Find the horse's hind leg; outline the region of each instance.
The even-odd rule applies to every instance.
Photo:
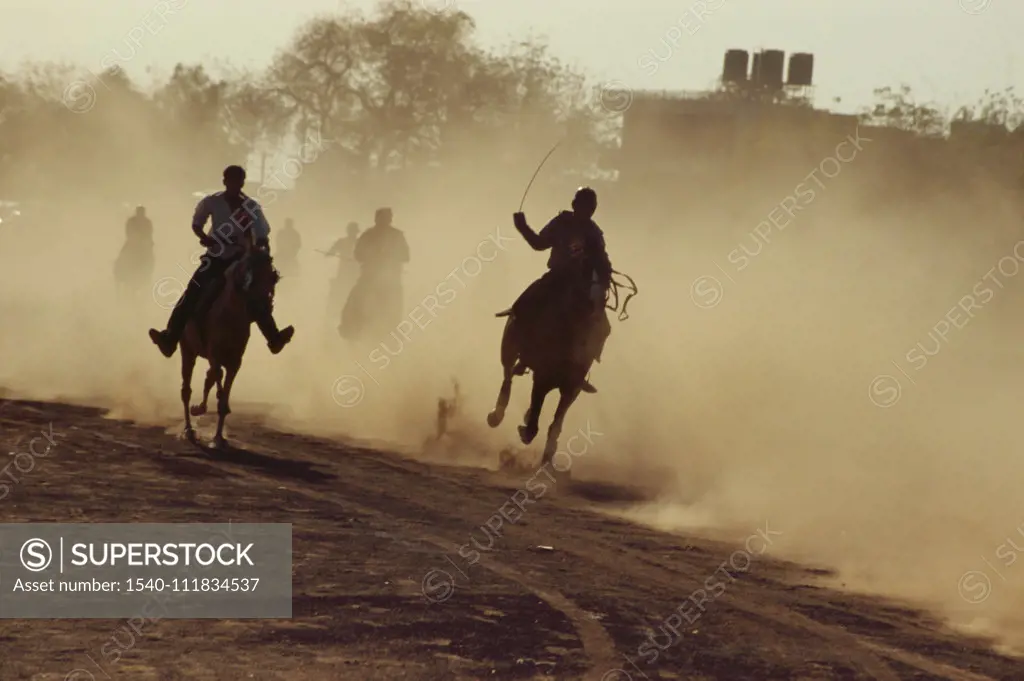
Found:
[[[560,398],[554,414],[552,422],[548,430],[546,443],[541,464],[542,466],[551,462],[557,450],[559,437],[560,437],[565,417],[569,409],[577,398],[580,392],[579,387],[567,390],[563,389],[560,390]]]
[[[191,381],[196,360],[196,356],[190,349],[186,348],[185,344],[181,344],[180,348],[181,356],[181,370],[182,384],[180,393],[183,405],[185,418],[185,427],[182,435],[190,441],[195,441],[196,435],[191,423],[189,404],[192,392],[191,387]]]
[[[520,438],[523,444],[528,445],[533,441],[539,430],[539,418],[546,397],[551,388],[543,383],[539,380],[535,372],[531,394],[531,403],[524,417],[524,424],[518,427]]]
[[[239,368],[238,366],[230,366],[226,368],[222,386],[218,386],[218,422],[215,437],[215,446],[220,447],[226,446],[227,442],[223,435],[224,426],[227,415],[231,413],[229,403],[230,393]]]
[[[204,385],[202,402],[191,407],[191,414],[198,417],[207,413],[208,405],[208,400],[211,390],[215,384],[219,386],[221,381],[222,370],[217,366],[211,363],[206,375]]]

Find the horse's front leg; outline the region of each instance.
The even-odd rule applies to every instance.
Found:
[[[191,396],[191,382],[196,359],[196,355],[184,344],[180,344],[181,364],[181,372],[182,382],[180,394],[182,400],[185,418],[185,424],[183,436],[190,441],[195,441],[196,434],[191,423],[189,404]]]
[[[217,394],[218,402],[218,421],[214,443],[216,447],[221,448],[227,446],[227,442],[223,434],[226,416],[231,413],[229,403],[230,393],[236,376],[240,367],[238,366],[227,366],[222,386],[219,385]]]
[[[531,403],[524,417],[524,424],[518,427],[519,432],[522,443],[526,445],[530,444],[536,436],[539,430],[539,418],[546,397],[551,388],[539,379],[537,373],[533,373],[533,384],[531,394]]]
[[[551,424],[548,430],[546,443],[541,463],[542,466],[551,462],[555,453],[556,453],[566,414],[581,392],[579,386],[568,389],[560,389],[560,398]]]
[[[487,421],[489,426],[496,427],[502,422],[510,399],[514,371],[519,355],[519,348],[516,336],[514,318],[510,316],[506,323],[503,333],[500,352],[503,371],[503,379],[494,409],[488,414]]]
[[[490,427],[497,427],[503,420],[507,406],[509,402],[511,393],[513,375],[511,366],[503,366],[503,379],[494,409],[487,415],[487,422]]]
[[[208,400],[210,392],[214,385],[220,385],[222,371],[220,367],[211,363],[205,378],[202,402],[198,405],[194,405],[191,409],[192,415],[197,417],[206,414],[208,409]]]

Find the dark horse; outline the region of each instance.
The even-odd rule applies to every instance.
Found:
[[[565,416],[581,392],[582,386],[593,362],[593,356],[586,337],[588,306],[582,299],[588,295],[585,286],[561,286],[562,294],[554,297],[527,319],[519,319],[509,310],[496,314],[507,317],[501,343],[501,361],[504,375],[495,407],[488,415],[487,423],[496,428],[503,420],[510,397],[513,377],[532,370],[533,382],[530,405],[518,430],[522,442],[528,446],[539,432],[539,418],[546,396],[556,388],[560,395],[553,419],[549,427],[541,464],[548,465],[556,452]],[[624,275],[629,281],[630,295],[625,299],[619,319],[627,319],[626,306],[637,291],[635,284],[628,276]],[[625,285],[612,281],[615,304],[605,306],[613,311],[618,309],[618,288]]]
[[[227,444],[223,434],[225,419],[230,412],[229,396],[250,336],[250,326],[256,318],[254,311],[263,306],[272,306],[276,286],[280,277],[267,250],[255,248],[227,269],[219,288],[214,288],[200,304],[196,315],[187,325],[181,340],[182,378],[181,396],[185,413],[185,437],[194,442],[196,436],[190,417],[206,414],[209,393],[216,383],[219,416],[214,443],[219,448]],[[192,375],[197,357],[205,358],[210,365],[206,375],[202,402],[190,408]]]

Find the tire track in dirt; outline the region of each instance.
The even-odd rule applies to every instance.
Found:
[[[888,659],[951,681],[999,681],[993,678],[930,659],[913,652],[885,645],[795,612],[785,604],[769,598],[764,590],[752,585],[746,585],[736,588],[730,588],[713,602],[756,618],[763,618],[780,625],[794,628],[833,644],[848,652],[864,672],[881,681],[899,681],[900,677],[884,662]],[[694,567],[678,563],[663,565],[658,559],[618,555],[613,560],[605,557],[612,554],[615,547],[603,543],[583,545],[572,535],[560,530],[556,523],[551,523],[552,541],[558,543],[560,549],[599,564],[604,568],[639,575],[668,588],[676,588],[680,575],[701,585],[708,575]],[[594,551],[600,547],[607,551]],[[857,653],[858,648],[865,652]]]

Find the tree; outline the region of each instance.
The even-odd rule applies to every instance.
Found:
[[[872,108],[865,112],[865,120],[872,125],[879,125],[907,131],[926,136],[940,136],[946,133],[948,126],[948,117],[933,103],[924,103],[916,100],[909,86],[904,84],[898,88],[886,87],[874,89],[876,102]]]

